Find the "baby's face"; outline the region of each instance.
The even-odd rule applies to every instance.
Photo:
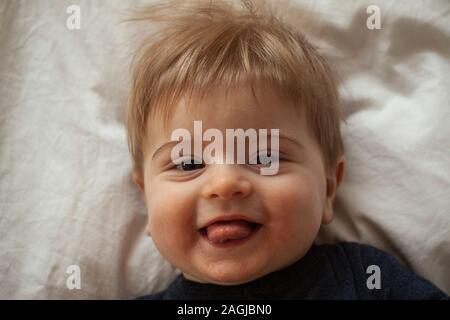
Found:
[[[312,244],[322,223],[331,221],[332,214],[330,205],[332,194],[327,194],[327,179],[319,146],[308,130],[305,120],[286,98],[272,90],[257,91],[258,102],[254,99],[250,86],[244,85],[233,91],[227,99],[223,91],[218,89],[206,100],[187,111],[185,101],[181,100],[175,108],[167,130],[163,131],[159,122],[153,119],[148,121],[147,138],[144,147],[144,177],[143,186],[148,212],[148,223],[147,230],[162,255],[188,278],[195,281],[229,285],[245,283],[287,266],[304,256]],[[162,146],[170,141],[173,130],[183,128],[189,130],[194,138],[194,120],[202,120],[203,132],[210,128],[219,129],[226,136],[225,129],[279,129],[279,167],[276,175],[260,175],[260,164],[211,164],[191,166],[176,165],[172,162],[171,153],[173,145]]]

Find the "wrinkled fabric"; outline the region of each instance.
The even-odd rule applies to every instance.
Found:
[[[140,35],[132,24],[120,23],[129,9],[145,1],[37,1],[0,1],[0,298],[68,298],[129,298],[165,289],[178,274],[160,255],[145,234],[146,212],[143,201],[130,179],[131,166],[123,123],[123,108],[126,102],[133,45]],[[369,30],[366,26],[368,1],[347,2],[335,1],[294,1],[279,7],[291,24],[308,33],[340,74],[339,87],[343,99],[346,124],[342,125],[347,163],[344,181],[337,195],[334,222],[323,229],[318,242],[355,241],[371,244],[388,251],[408,267],[450,293],[450,238],[449,233],[450,183],[449,152],[450,148],[449,103],[450,46],[449,3],[444,1],[384,1],[381,5],[381,30]],[[81,8],[81,30],[68,30],[66,8],[73,3]],[[68,290],[71,265],[79,266],[81,289]],[[301,19],[294,7],[300,2],[313,13]]]

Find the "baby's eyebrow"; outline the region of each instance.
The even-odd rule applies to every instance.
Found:
[[[283,135],[279,135],[279,139],[282,139],[287,140],[291,142],[301,149],[304,149],[305,147],[300,142],[295,139],[288,136]],[[270,138],[270,135],[269,136]]]
[[[291,137],[284,135],[280,134],[278,135],[279,139],[280,140],[284,140],[288,141],[293,144],[301,150],[307,149],[305,147],[305,146],[295,139]],[[272,135],[269,133],[267,138],[270,140]]]
[[[172,146],[172,145],[174,146],[180,142],[178,141],[170,141],[161,145],[161,146],[156,149],[152,156],[152,161],[160,154],[166,149]]]

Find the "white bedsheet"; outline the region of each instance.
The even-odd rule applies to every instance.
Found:
[[[0,1],[0,298],[128,298],[163,289],[175,275],[175,271],[160,256],[144,232],[146,218],[143,202],[130,180],[131,162],[128,155],[122,117],[127,93],[130,52],[127,44],[134,30],[129,24],[118,24],[128,9],[144,1]],[[321,232],[320,241],[357,240],[389,251],[410,268],[450,293],[450,64],[450,10],[448,0],[438,1],[358,1],[354,3],[338,1],[291,1],[293,5],[298,2],[315,12],[314,24],[304,25],[341,73],[340,89],[345,101],[346,124],[342,126],[347,154],[346,175],[336,201],[336,219]],[[376,4],[381,8],[382,30],[366,29],[368,4]],[[81,29],[71,31],[66,28],[67,8],[72,3],[81,8]],[[79,265],[81,273],[81,290],[69,290],[66,286],[69,265]],[[287,19],[301,28],[305,22],[288,9]]]

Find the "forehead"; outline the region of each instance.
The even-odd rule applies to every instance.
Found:
[[[228,129],[280,129],[280,134],[294,137],[307,134],[305,121],[302,110],[286,95],[272,87],[267,85],[255,87],[246,83],[226,90],[219,87],[209,92],[201,99],[195,99],[189,100],[184,97],[170,110],[167,125],[163,125],[162,117],[155,117],[147,121],[147,136],[146,147],[152,149],[170,140],[173,130],[183,128],[193,133],[194,121],[202,121],[203,130],[214,128],[224,131]]]

